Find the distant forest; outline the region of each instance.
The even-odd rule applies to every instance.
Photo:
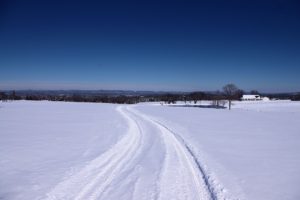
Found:
[[[103,90],[97,91],[79,91],[69,90],[63,91],[59,90],[55,91],[49,91],[43,90],[39,91],[27,90],[22,90],[20,91],[0,91],[0,100],[4,101],[13,100],[34,100],[38,101],[40,100],[57,101],[80,102],[99,102],[106,103],[129,104],[133,104],[141,102],[163,102],[168,104],[172,104],[178,101],[191,102],[196,103],[203,100],[209,100],[218,105],[224,103],[220,101],[227,99],[225,92],[159,92],[127,91],[107,91]],[[300,101],[300,93],[279,93],[277,94],[260,94],[260,95],[268,97],[272,99],[288,99],[296,101]],[[231,98],[234,100],[240,100],[242,96],[245,92],[239,89]],[[259,94],[258,91],[251,91],[250,94]]]

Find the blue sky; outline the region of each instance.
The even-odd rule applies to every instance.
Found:
[[[220,90],[225,83],[233,83],[245,90],[255,89],[266,92],[281,92],[300,91],[300,2],[287,0],[259,1],[111,1],[54,1],[1,1],[0,16],[0,89],[122,89],[145,90],[181,90],[185,91],[200,90]]]

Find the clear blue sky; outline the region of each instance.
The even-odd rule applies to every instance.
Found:
[[[253,0],[221,1],[175,1],[87,1],[41,0],[34,1],[12,0],[2,0],[0,4],[0,89],[123,89],[146,90],[217,90],[227,83],[233,83],[245,90],[255,89],[266,92],[279,92],[300,91],[300,2],[288,0],[257,1]]]

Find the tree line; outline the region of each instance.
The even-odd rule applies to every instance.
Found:
[[[225,105],[224,99],[228,101],[228,108],[231,109],[232,101],[235,100],[240,100],[242,96],[245,92],[233,84],[228,84],[223,87],[221,91],[211,92],[203,92],[203,91],[179,93],[163,93],[144,95],[102,95],[92,94],[90,95],[74,93],[75,94],[49,94],[45,93],[41,94],[25,94],[19,95],[16,91],[4,92],[0,92],[0,100],[4,101],[13,100],[38,100],[58,101],[81,102],[97,102],[106,103],[129,104],[133,104],[141,102],[163,102],[166,104],[173,104],[179,101],[194,103],[195,104],[200,101],[207,100],[212,101],[212,105],[216,106],[216,107]],[[272,98],[285,99],[289,99],[293,100],[298,101],[300,100],[300,92],[295,94],[273,94],[268,96]],[[259,91],[253,90],[249,93],[254,94],[259,94]]]
[[[46,94],[26,94],[18,95],[16,91],[6,92],[0,92],[0,100],[4,101],[11,100],[34,100],[38,101],[42,100],[55,101],[83,102],[97,102],[106,103],[129,104],[133,104],[141,102],[163,102],[167,104],[173,104],[177,102],[177,101],[192,102],[196,104],[198,101],[207,100],[211,100],[217,105],[222,104],[221,100],[228,98],[231,100],[240,100],[242,93],[236,88],[231,88],[231,93],[229,95],[228,91],[224,92],[201,92],[179,93],[181,94],[173,93],[169,93],[145,95],[141,95],[137,96],[133,95],[99,95],[91,94],[93,95],[75,94]],[[233,91],[232,89],[237,89]]]
[[[131,104],[138,103],[139,101],[139,97],[137,96],[133,96],[119,95],[115,96],[101,95],[83,95],[79,94],[65,95],[54,95],[40,94],[18,95],[17,92],[13,91],[9,93],[1,92],[0,93],[0,100],[4,101],[17,100],[26,100],[39,101],[43,100],[52,101],[56,101],[77,102],[95,102],[108,103],[127,104]]]

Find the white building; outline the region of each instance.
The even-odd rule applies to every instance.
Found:
[[[241,99],[241,100],[246,101],[253,101],[262,100],[261,96],[259,95],[243,95]]]

